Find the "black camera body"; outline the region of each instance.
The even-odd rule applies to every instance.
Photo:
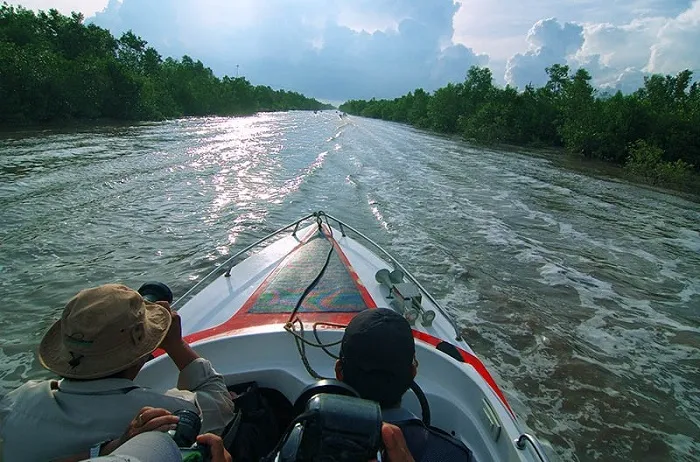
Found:
[[[313,396],[306,404],[306,411],[299,417],[284,441],[280,450],[274,460],[278,462],[336,461],[351,462],[365,462],[375,458],[382,445],[381,434],[382,419],[380,406],[375,402],[353,397],[334,394],[321,393]]]
[[[201,429],[201,420],[198,414],[185,408],[172,413],[180,418],[174,431],[169,432],[175,442],[180,450],[183,462],[207,462],[211,461],[211,454],[208,446],[200,446],[196,444],[196,438]]]

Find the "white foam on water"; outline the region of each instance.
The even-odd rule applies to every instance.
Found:
[[[553,287],[560,286],[565,286],[573,288],[578,294],[581,301],[581,305],[585,307],[597,307],[595,299],[614,299],[616,294],[611,283],[600,280],[592,276],[579,271],[573,268],[554,263],[549,262],[542,265],[539,270],[541,277],[540,282]]]
[[[381,225],[384,229],[389,230],[389,226],[387,222],[384,218],[377,203],[368,197],[368,204],[370,205],[370,209],[372,213],[376,219]]]
[[[692,299],[698,298],[700,295],[700,279],[692,279],[687,281],[687,283],[682,290],[678,292],[678,296],[682,302],[687,303],[691,302]]]
[[[545,261],[545,258],[541,254],[541,253],[534,249],[530,248],[531,249],[526,249],[516,254],[515,257],[517,260],[523,263],[541,263]]]
[[[700,253],[700,233],[697,231],[685,228],[681,228],[677,230],[681,237],[671,240],[674,242],[679,244],[686,249],[695,252]]]
[[[0,398],[9,392],[18,387],[37,374],[31,374],[31,372],[36,371],[35,358],[34,353],[30,351],[19,351],[12,353],[7,352],[8,347],[0,347]],[[14,350],[19,347],[16,345],[10,348]]]

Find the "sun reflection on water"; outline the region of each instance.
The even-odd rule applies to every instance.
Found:
[[[200,141],[188,150],[189,160],[187,166],[194,173],[203,196],[209,198],[206,213],[202,214],[204,224],[208,226],[226,220],[231,222],[226,243],[222,243],[216,250],[216,256],[226,256],[239,238],[240,233],[264,222],[268,214],[267,208],[259,204],[280,204],[291,194],[299,190],[304,181],[318,169],[322,167],[328,154],[340,150],[335,136],[333,151],[328,151],[328,146],[318,150],[314,160],[308,164],[308,146],[290,143],[287,139],[288,131],[293,128],[291,121],[263,114],[254,117],[221,119],[208,119],[194,131],[189,134]],[[300,163],[300,154],[306,159]]]

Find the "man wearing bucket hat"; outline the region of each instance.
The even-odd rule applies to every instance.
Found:
[[[401,407],[402,396],[406,393],[417,373],[417,362],[415,356],[415,343],[412,330],[407,320],[395,311],[385,308],[364,310],[356,315],[346,327],[341,344],[339,359],[335,364],[336,377],[354,388],[362,398],[378,402],[382,409],[383,420],[400,428],[408,445],[408,449],[417,462],[438,460],[447,462],[458,461],[470,462],[474,460],[472,452],[461,442],[435,427],[428,427],[417,417],[408,410]]]
[[[183,339],[179,315],[170,309],[166,302],[151,303],[143,299],[138,292],[122,285],[108,284],[79,292],[65,306],[61,319],[51,326],[40,343],[38,358],[44,367],[60,376],[62,380],[31,381],[11,392],[0,402],[0,441],[5,462],[24,461],[46,461],[84,453],[89,456],[104,455],[111,442],[122,440],[126,430],[151,430],[152,422],[171,424],[177,421],[177,417],[161,415],[184,409],[196,412],[202,417],[202,431],[220,434],[234,415],[234,406],[222,376],[215,371],[210,362],[200,357]],[[162,392],[142,387],[132,381],[157,347],[164,350],[179,369],[178,389]],[[144,413],[144,407],[156,408],[159,414],[153,410]]]

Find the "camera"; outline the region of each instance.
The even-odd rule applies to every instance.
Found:
[[[178,416],[179,420],[175,429],[168,432],[179,448],[183,462],[209,462],[211,459],[210,451],[208,446],[199,446],[196,442],[196,438],[201,429],[201,420],[198,414],[192,411],[184,409],[173,412],[173,415]]]
[[[379,405],[374,402],[354,397],[334,394],[321,393],[313,396],[306,403],[305,412],[295,419],[278,446],[281,446],[278,453],[273,455],[274,462],[323,462],[337,461],[350,462],[366,462],[377,457],[382,445],[381,434],[382,419]]]
[[[164,283],[156,281],[145,282],[138,290],[138,292],[143,298],[143,299],[149,302],[154,303],[158,301],[166,301],[169,303],[173,303],[173,294],[170,288]]]

